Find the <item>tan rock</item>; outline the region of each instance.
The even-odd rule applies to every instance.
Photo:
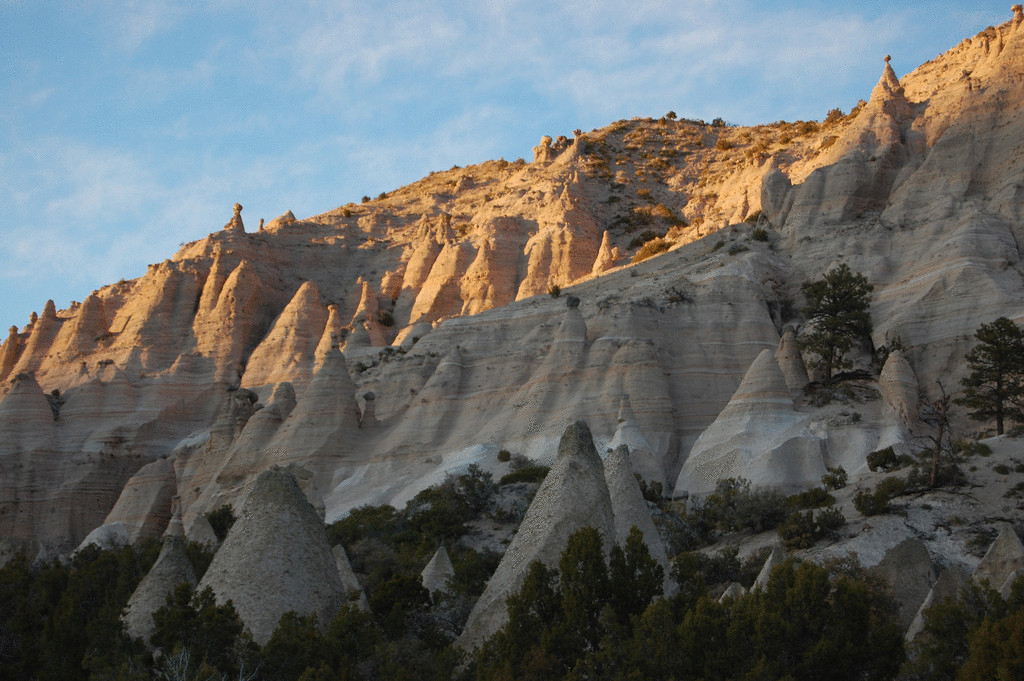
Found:
[[[23,350],[22,342],[16,326],[11,326],[9,330],[8,336],[2,347],[2,352],[0,352],[0,382],[6,379],[16,364]]]
[[[308,281],[301,286],[276,320],[272,329],[254,350],[248,359],[242,381],[242,386],[269,393],[269,386],[286,381],[292,384],[298,396],[302,395],[313,376],[316,352],[327,324],[328,313],[320,301],[320,293],[315,283]]]
[[[619,445],[604,460],[604,472],[614,519],[617,545],[624,546],[633,526],[641,531],[651,556],[664,568],[666,587],[671,580],[669,576],[671,568],[664,545],[652,519],[650,511],[641,491],[630,464],[630,453],[627,445]]]
[[[119,522],[126,528],[130,544],[141,538],[161,536],[171,519],[172,507],[172,499],[176,494],[176,480],[174,472],[173,461],[168,458],[161,458],[142,467],[125,484],[114,506],[103,521],[105,525]]]
[[[909,429],[915,427],[919,423],[918,408],[919,410],[918,382],[912,367],[902,352],[897,350],[890,353],[880,374],[878,381],[883,400],[897,421]]]
[[[787,328],[781,338],[775,356],[791,394],[795,395],[801,394],[804,388],[809,382],[806,366],[803,360],[797,341],[795,331],[791,328]]]
[[[591,272],[596,275],[604,272],[613,267],[616,259],[611,245],[609,232],[606,229],[603,234],[601,244]]]
[[[218,297],[216,307],[207,315],[196,314],[193,330],[196,338],[196,351],[213,359],[218,371],[218,379],[236,384],[239,379],[242,359],[252,351],[258,342],[265,321],[261,303],[261,286],[260,281],[252,266],[244,259],[229,275]]]

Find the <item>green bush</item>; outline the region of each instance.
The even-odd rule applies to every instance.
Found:
[[[769,242],[769,236],[767,230],[762,228],[758,228],[753,231],[752,237],[755,241],[764,242]]]
[[[825,488],[831,490],[836,490],[844,488],[848,481],[848,474],[842,466],[836,467],[827,467],[827,473],[820,479]]]
[[[223,541],[226,537],[236,518],[230,505],[223,505],[205,515],[219,541]]]
[[[890,501],[905,492],[907,484],[902,478],[891,476],[882,480],[873,492],[865,490],[858,490],[854,497],[854,504],[856,509],[865,516],[870,516],[890,512]]]
[[[824,537],[835,538],[837,530],[847,522],[839,508],[832,506],[816,513],[812,509],[802,512],[798,511],[792,514],[779,526],[777,531],[787,550],[803,549],[811,547],[815,542]]]
[[[559,285],[553,284],[548,291],[550,297],[554,298],[558,298],[561,293],[561,289]]]
[[[831,505],[835,503],[835,498],[823,488],[814,488],[789,496],[786,500],[787,505],[795,509],[813,509]]]
[[[659,236],[656,232],[649,230],[645,230],[631,240],[628,245],[628,248],[632,249],[641,247],[646,243],[654,239],[659,238]]]
[[[503,449],[498,452],[497,457],[498,462],[509,462],[511,459],[511,453],[508,449]]]
[[[874,472],[880,471],[885,472],[890,472],[906,466],[913,462],[909,457],[897,455],[892,446],[872,452],[867,455],[867,461],[869,469]]]

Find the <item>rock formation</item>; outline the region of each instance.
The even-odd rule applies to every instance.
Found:
[[[769,485],[784,488],[798,488],[815,484],[825,472],[823,443],[810,429],[807,417],[795,411],[786,381],[771,350],[764,349],[752,364],[727,406],[695,443],[676,481],[676,494],[704,495],[713,491],[719,479],[741,476],[756,485]]]
[[[166,598],[178,584],[186,583],[194,587],[198,581],[185,548],[185,536],[181,518],[180,505],[175,501],[175,507],[164,536],[162,549],[155,563],[139,584],[129,600],[122,617],[126,631],[131,637],[140,638],[147,643],[154,630],[152,616],[158,609],[166,604]]]
[[[431,593],[448,590],[447,582],[455,573],[452,563],[444,546],[440,546],[422,571],[421,578],[423,586]]]
[[[293,475],[278,467],[261,473],[246,500],[241,513],[197,588],[211,587],[219,604],[231,600],[243,622],[261,646],[269,639],[282,614],[292,610],[301,615],[316,614],[322,627],[326,627],[347,597],[320,518],[303,494]]]
[[[349,603],[354,603],[361,609],[365,611],[369,611],[369,606],[365,593],[356,576],[352,568],[344,548],[340,544],[333,547],[332,554],[334,557],[341,583],[346,592],[346,598]]]
[[[568,426],[559,443],[557,459],[540,487],[517,532],[485,590],[473,608],[458,644],[469,651],[500,628],[507,618],[504,600],[521,586],[531,562],[539,561],[549,566],[556,566],[571,534],[584,527],[595,527],[601,535],[607,550],[616,538],[615,522],[601,460],[596,451],[590,431],[585,423],[577,422]]]
[[[992,544],[971,576],[971,580],[978,584],[986,582],[994,589],[1000,589],[1013,573],[1024,571],[1024,546],[1011,525],[1003,523],[996,539]]]

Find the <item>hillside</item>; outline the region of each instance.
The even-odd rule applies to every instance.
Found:
[[[186,535],[193,537],[201,515],[226,503],[239,508],[257,476],[272,465],[296,465],[305,495],[331,522],[363,503],[403,505],[418,491],[473,463],[498,473],[500,449],[551,464],[562,432],[577,419],[588,423],[599,451],[629,443],[632,468],[680,495],[698,489],[686,466],[696,442],[714,424],[723,439],[744,421],[720,419],[745,377],[791,402],[775,407],[796,425],[802,460],[797,470],[735,463],[722,470],[791,491],[814,484],[827,466],[844,465],[854,481],[872,479],[865,455],[890,445],[912,449],[931,433],[929,405],[940,389],[956,390],[975,328],[1000,316],[1024,321],[1024,109],[1024,18],[1018,9],[1011,21],[977,35],[898,80],[886,60],[878,84],[861,107],[816,122],[776,123],[747,128],[666,117],[620,121],[597,130],[541,140],[530,163],[497,161],[439,172],[393,192],[302,220],[287,213],[257,228],[244,226],[240,205],[223,229],[191,243],[138,279],[112,284],[60,312],[51,302],[0,345],[0,463],[0,533],[5,558],[21,548],[43,557],[70,553],[89,535],[133,539],[161,535],[179,496]],[[754,362],[765,349],[773,360],[787,329],[800,326],[800,287],[843,262],[873,283],[871,346],[858,349],[858,367],[871,371],[874,350],[900,345],[906,366],[893,367],[903,392],[869,381],[862,403],[814,406],[799,384],[799,352],[773,369]],[[790,451],[762,438],[746,446],[753,455]],[[961,433],[980,428],[959,413],[954,422]],[[1020,524],[1021,508],[1007,507],[1003,517]]]

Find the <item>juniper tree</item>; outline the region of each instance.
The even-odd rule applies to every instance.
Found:
[[[809,362],[810,366],[823,369],[826,383],[831,382],[833,371],[853,366],[844,357],[856,341],[871,334],[871,322],[869,310],[873,286],[862,274],[852,271],[845,263],[826,273],[822,280],[806,284],[801,288],[807,302],[802,310],[808,322],[798,341],[800,348],[818,356]]]

